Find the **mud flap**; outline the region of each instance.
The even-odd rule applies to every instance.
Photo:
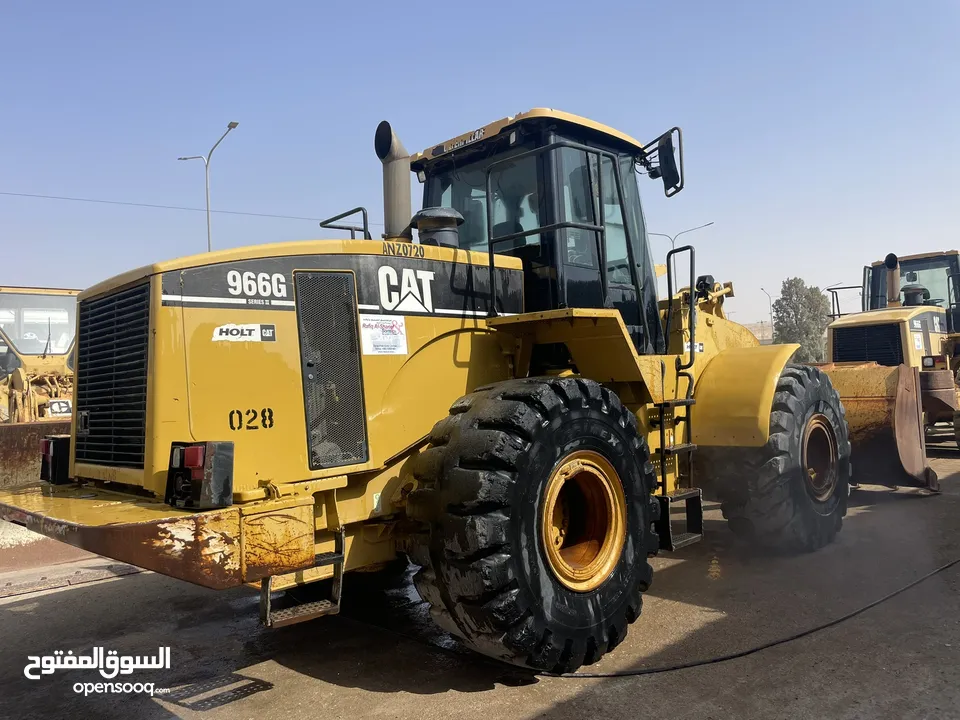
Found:
[[[919,487],[939,491],[938,476],[929,465],[927,457],[918,369],[903,365],[893,367],[881,366],[875,363],[832,363],[819,366],[829,377],[840,395],[846,414],[852,448],[853,483]]]

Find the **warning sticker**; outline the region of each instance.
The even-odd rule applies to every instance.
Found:
[[[918,333],[914,333],[913,335],[915,350],[924,350],[923,335]]]
[[[406,355],[408,351],[404,316],[392,316],[360,314],[362,352],[366,355]]]

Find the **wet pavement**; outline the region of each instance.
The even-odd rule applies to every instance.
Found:
[[[42,566],[46,567],[74,561],[96,558],[96,556],[65,544],[47,538],[23,527],[0,520],[0,574]],[[5,584],[0,582],[0,589]]]
[[[345,614],[272,631],[257,626],[257,592],[246,588],[216,593],[147,572],[0,599],[0,717],[213,718],[412,718],[437,717],[531,718],[654,717],[685,718],[960,717],[960,568],[959,564],[847,622],[790,643],[729,662],[647,676],[606,679],[534,677],[470,654],[429,623],[425,609],[408,586],[385,594],[370,591],[359,581],[346,589]],[[802,630],[857,609],[960,556],[960,458],[935,460],[945,493],[932,497],[869,487],[856,492],[843,530],[834,545],[809,555],[785,557],[754,551],[732,538],[715,509],[707,513],[705,542],[655,559],[655,579],[641,615],[621,647],[588,670],[605,672],[658,667],[743,650]],[[73,683],[104,681],[95,670],[61,671],[34,681],[24,678],[26,655],[44,655],[59,650],[89,653],[93,645],[119,651],[120,655],[156,654],[158,646],[171,647],[171,670],[137,670],[125,682],[149,682],[172,691],[163,695],[76,694]]]

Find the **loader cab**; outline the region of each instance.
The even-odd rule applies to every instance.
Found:
[[[648,240],[637,182],[638,171],[654,178],[662,178],[668,197],[682,189],[682,163],[676,161],[680,135],[676,128],[657,139],[648,150],[628,136],[583,118],[548,110],[535,110],[488,126],[415,156],[410,164],[424,185],[423,206],[453,208],[464,218],[459,228],[458,245],[464,249],[515,256],[522,260],[524,271],[524,312],[569,308],[618,308],[639,353],[665,353],[664,335],[657,304],[656,274]]]
[[[32,374],[55,368],[61,371],[69,369],[69,358],[74,346],[76,319],[76,300],[77,290],[0,286],[0,382],[19,367]]]
[[[960,278],[960,263],[957,251],[948,251],[897,258],[891,255],[891,262],[878,261],[864,268],[863,295],[864,310],[873,310],[888,307],[888,285],[891,277],[899,277],[900,301],[905,306],[923,305],[946,310],[948,326],[951,332],[958,332],[954,328],[960,329],[960,288],[957,283]]]

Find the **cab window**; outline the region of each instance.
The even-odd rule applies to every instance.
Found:
[[[425,206],[439,206],[455,208],[465,219],[459,230],[460,248],[486,252],[487,245],[486,170],[493,162],[526,151],[529,147],[519,147],[505,154],[446,169],[429,177],[425,189]],[[521,232],[535,230],[542,226],[539,190],[540,156],[532,155],[498,165],[491,174],[491,184],[493,199],[493,239]],[[500,252],[540,243],[540,233],[532,234],[497,244],[496,251]]]
[[[603,182],[598,182],[598,155],[571,148],[561,148],[559,152],[562,187],[561,221],[604,226],[606,241],[606,272],[608,285],[632,285],[627,248],[627,235],[616,182],[616,165],[606,156],[600,158],[600,177]],[[567,264],[597,268],[597,232],[578,228],[566,228],[564,246]]]

